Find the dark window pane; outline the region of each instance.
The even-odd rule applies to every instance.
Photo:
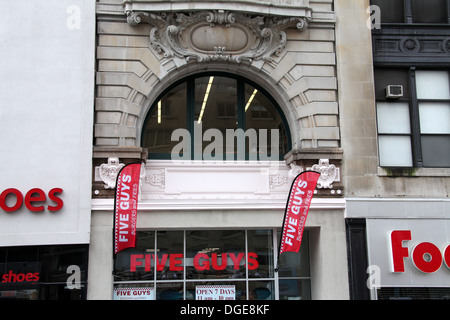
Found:
[[[245,116],[245,121],[247,130],[255,130],[256,134],[252,142],[251,134],[246,142],[246,151],[249,155],[249,160],[256,160],[256,158],[263,160],[278,160],[283,158],[288,151],[288,141],[285,127],[280,115],[273,104],[266,96],[250,85],[245,84],[245,104],[244,108]]]
[[[164,280],[183,279],[183,252],[184,248],[183,243],[184,239],[184,235],[183,231],[173,231],[169,232],[165,231],[158,231],[157,236],[157,249],[159,266],[157,270],[157,280]]]
[[[310,280],[286,279],[280,279],[279,284],[279,296],[280,300],[311,300],[311,287]]]
[[[183,300],[183,283],[181,282],[168,282],[166,283],[157,283],[156,288],[156,300]]]
[[[450,288],[426,287],[385,287],[377,290],[377,296],[378,300],[447,300],[450,295]]]
[[[279,266],[279,277],[310,277],[309,254],[309,241],[308,232],[305,230],[304,234],[299,252],[298,253],[292,252],[287,252],[282,254],[279,258],[280,258],[278,268]],[[278,233],[278,239],[280,239],[280,230]]]
[[[447,17],[447,7],[446,0],[412,0],[412,14],[414,23],[446,23]]]
[[[187,87],[186,82],[172,89],[159,101],[155,104],[147,117],[142,134],[142,148],[148,148],[149,158],[156,157],[160,154],[171,154],[173,147],[179,143],[178,141],[171,142],[171,136],[173,131],[180,128],[186,128],[187,120]]]
[[[271,230],[248,230],[248,251],[258,263],[257,264],[258,268],[249,267],[248,276],[250,278],[266,278],[273,277],[274,264],[273,251],[273,236]],[[253,264],[255,267],[256,265],[254,262]]]
[[[409,100],[410,93],[409,89],[408,74],[408,70],[404,69],[394,69],[391,68],[387,69],[375,69],[375,92],[377,100],[386,100],[386,87],[389,85],[403,85],[403,97],[399,100]]]
[[[274,283],[273,281],[249,281],[248,285],[249,289],[249,300],[275,300],[275,296]]]
[[[114,274],[114,281],[148,280],[153,280],[155,272],[154,273],[155,235],[155,231],[138,231],[137,233],[136,248],[129,248],[119,252],[115,257]]]
[[[216,76],[209,77],[203,77],[195,79],[195,125],[201,125],[203,141],[201,146],[194,147],[197,159],[202,158],[197,153],[204,153],[206,160],[226,160],[225,154],[229,153],[233,154],[232,159],[237,151],[237,142],[234,143],[234,147],[227,151],[224,147],[225,145],[226,129],[236,130],[238,126],[237,101],[237,81],[231,78]],[[214,131],[209,131],[206,137],[203,136],[205,132],[210,129]]]
[[[423,163],[424,167],[450,167],[450,135],[441,135],[443,136],[435,135],[422,135],[422,147]]]
[[[381,11],[381,23],[403,23],[405,19],[404,8],[404,0],[372,0],[370,4],[379,6]]]

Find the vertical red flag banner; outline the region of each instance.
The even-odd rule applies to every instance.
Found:
[[[279,256],[285,252],[298,252],[300,248],[304,229],[311,202],[317,182],[320,176],[320,173],[313,171],[306,171],[299,174],[293,181],[286,206],[281,238],[279,249]]]
[[[141,163],[137,163],[133,164],[129,164],[122,168],[118,175],[116,185],[115,203],[114,208],[115,212],[114,219],[114,255],[123,250],[131,247],[135,247],[136,237],[137,209],[138,205],[139,183],[141,167]]]

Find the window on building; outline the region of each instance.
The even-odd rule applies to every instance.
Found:
[[[449,9],[450,5],[448,0],[371,0],[371,4],[379,7],[381,12],[381,23],[418,23],[422,24],[426,23],[437,24],[446,24],[450,23],[449,17],[450,19]]]
[[[6,247],[0,248],[0,300],[85,300],[87,293],[87,275],[88,245],[59,245],[57,246],[38,246],[16,247]],[[78,279],[80,282],[76,283]]]
[[[157,100],[151,108],[147,116],[142,132],[141,143],[142,147],[147,148],[150,159],[240,160],[282,160],[284,156],[290,149],[290,142],[288,126],[284,117],[275,101],[261,88],[255,84],[240,77],[218,73],[210,73],[191,77],[178,82],[166,90]]]
[[[450,300],[450,288],[440,287],[384,287],[377,290],[377,299],[380,300]]]
[[[404,0],[371,0],[371,5],[375,5],[380,8],[381,18],[381,23],[403,23],[405,20],[404,4]]]
[[[380,163],[381,167],[450,167],[450,74],[448,70],[376,69],[375,74],[377,109],[378,137]],[[387,94],[388,86],[403,87],[403,94],[399,96]]]
[[[127,249],[118,253],[115,258],[114,283],[114,299],[133,298],[128,295],[141,294],[143,298],[153,300],[208,300],[212,299],[233,300],[290,300],[311,299],[308,231],[304,233],[300,253],[286,253],[281,256],[278,273],[274,272],[275,256],[278,248],[276,244],[280,234],[271,228],[261,230],[196,230],[174,231],[138,231],[136,247]]]

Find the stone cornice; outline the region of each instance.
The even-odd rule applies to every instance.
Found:
[[[200,0],[186,1],[171,0],[167,1],[155,0],[125,0],[123,4],[125,12],[133,11],[156,12],[186,12],[212,10],[218,10],[239,12],[262,15],[293,17],[300,17],[311,18],[311,9],[309,6],[309,0],[296,0],[292,1],[278,0],[277,1],[261,0],[256,1],[250,0],[227,0],[205,1]]]

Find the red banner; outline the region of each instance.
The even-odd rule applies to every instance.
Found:
[[[117,177],[115,203],[114,239],[114,254],[116,254],[120,251],[135,246],[138,198],[139,190],[139,184],[141,164],[129,164],[122,169]]]
[[[302,237],[311,201],[316,187],[317,181],[320,177],[320,173],[312,171],[307,171],[300,174],[295,178],[291,188],[290,194],[287,202],[280,246],[280,250],[279,255],[285,252],[298,252],[300,248]]]

